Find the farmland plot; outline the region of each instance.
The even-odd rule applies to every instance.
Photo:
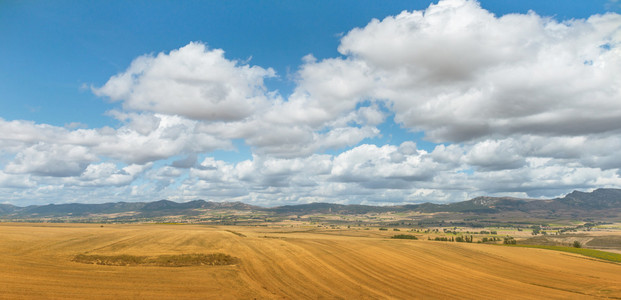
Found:
[[[555,299],[608,297],[621,299],[621,264],[611,263],[569,253],[538,249],[476,244],[390,239],[373,235],[366,236],[330,235],[317,231],[281,232],[259,227],[224,227],[193,225],[142,225],[48,224],[17,224],[5,223],[0,225],[0,297],[8,299],[25,298],[150,298],[289,299],[375,299],[448,298],[462,299],[537,298]],[[204,263],[179,265],[153,263],[160,258],[213,257],[209,255],[226,258],[227,263],[217,264]],[[96,264],[96,258],[130,259],[138,258],[138,263],[123,265]],[[81,261],[75,257],[90,258]]]

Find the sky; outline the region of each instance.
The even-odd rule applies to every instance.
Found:
[[[621,1],[502,0],[374,1],[15,1],[0,1],[0,202],[21,206],[54,203],[91,203],[172,200],[240,201],[255,205],[270,206],[316,202],[380,205],[429,202],[450,203],[484,195],[550,199],[577,190],[588,191],[598,188],[621,188]]]

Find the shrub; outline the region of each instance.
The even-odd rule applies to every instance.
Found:
[[[574,241],[572,246],[575,248],[581,248],[582,246],[580,242],[578,241]]]
[[[504,244],[517,244],[517,241],[512,237],[505,237],[503,243]]]

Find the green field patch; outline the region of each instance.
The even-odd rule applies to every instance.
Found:
[[[198,266],[219,266],[236,264],[240,259],[221,253],[213,253],[211,254],[190,254],[150,256],[118,255],[95,255],[79,254],[73,257],[72,261],[80,263],[113,266],[150,266],[173,267]]]
[[[519,247],[532,248],[552,250],[573,253],[594,258],[610,261],[614,262],[621,263],[621,254],[614,253],[598,250],[582,248],[567,247],[563,246],[539,245],[530,245],[519,244],[515,245],[505,245],[503,246],[515,247]]]

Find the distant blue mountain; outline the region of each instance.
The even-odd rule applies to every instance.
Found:
[[[24,207],[20,207],[8,204],[0,204],[0,218],[7,219],[29,218],[84,217],[101,214],[131,213],[138,217],[152,217],[178,215],[190,216],[200,214],[204,209],[215,210],[257,211],[271,212],[280,215],[323,213],[354,214],[415,211],[424,213],[445,212],[480,214],[488,214],[512,212],[518,212],[531,214],[542,213],[562,215],[591,215],[598,212],[615,213],[621,213],[621,189],[598,189],[592,192],[585,192],[575,191],[561,198],[549,199],[526,199],[506,197],[479,197],[466,201],[444,204],[423,203],[394,206],[347,205],[328,203],[316,203],[282,206],[267,208],[245,204],[240,202],[213,202],[201,200],[180,203],[167,200],[162,200],[151,202],[125,202],[94,204],[84,204],[78,203],[62,204],[35,205]]]

